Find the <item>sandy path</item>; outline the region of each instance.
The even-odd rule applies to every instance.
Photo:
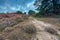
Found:
[[[42,21],[38,21],[38,20],[33,18],[32,22],[34,26],[35,25],[37,29],[37,34],[35,39],[33,40],[59,40],[57,36],[55,35],[53,35],[45,31],[44,31],[46,27],[50,27],[55,29],[54,25],[47,23],[46,23]]]

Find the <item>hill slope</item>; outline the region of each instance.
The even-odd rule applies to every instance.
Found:
[[[39,21],[36,19],[23,14],[13,14],[5,15],[5,14],[1,17],[0,22],[0,40],[60,40],[60,31],[56,28],[58,27],[54,27],[56,26],[42,21]]]

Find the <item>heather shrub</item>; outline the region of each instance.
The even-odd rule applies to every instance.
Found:
[[[36,28],[35,27],[31,25],[32,26],[27,26],[23,28],[23,31],[26,33],[31,34],[35,34],[36,32]]]
[[[0,35],[0,40],[4,40],[5,39],[1,36]]]
[[[4,25],[1,25],[0,23],[0,32],[1,32],[5,29]]]
[[[48,27],[49,28],[45,28],[45,31],[49,32],[51,34],[57,35],[57,31],[55,29]]]

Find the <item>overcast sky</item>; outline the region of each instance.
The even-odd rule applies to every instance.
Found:
[[[28,12],[30,9],[34,10],[35,8],[33,4],[35,1],[36,0],[0,0],[0,12],[6,12],[4,13],[9,12],[15,12],[19,10],[24,12]]]

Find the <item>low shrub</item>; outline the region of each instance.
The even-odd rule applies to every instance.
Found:
[[[23,28],[23,30],[25,33],[32,34],[36,33],[36,28],[33,26],[27,26]]]
[[[2,32],[5,28],[3,25],[0,25],[0,32]]]
[[[57,18],[60,18],[60,15],[56,15]]]
[[[49,28],[45,28],[45,31],[49,32],[51,34],[57,35],[57,31],[55,29],[48,27]]]
[[[0,40],[4,40],[4,38],[0,36]]]

